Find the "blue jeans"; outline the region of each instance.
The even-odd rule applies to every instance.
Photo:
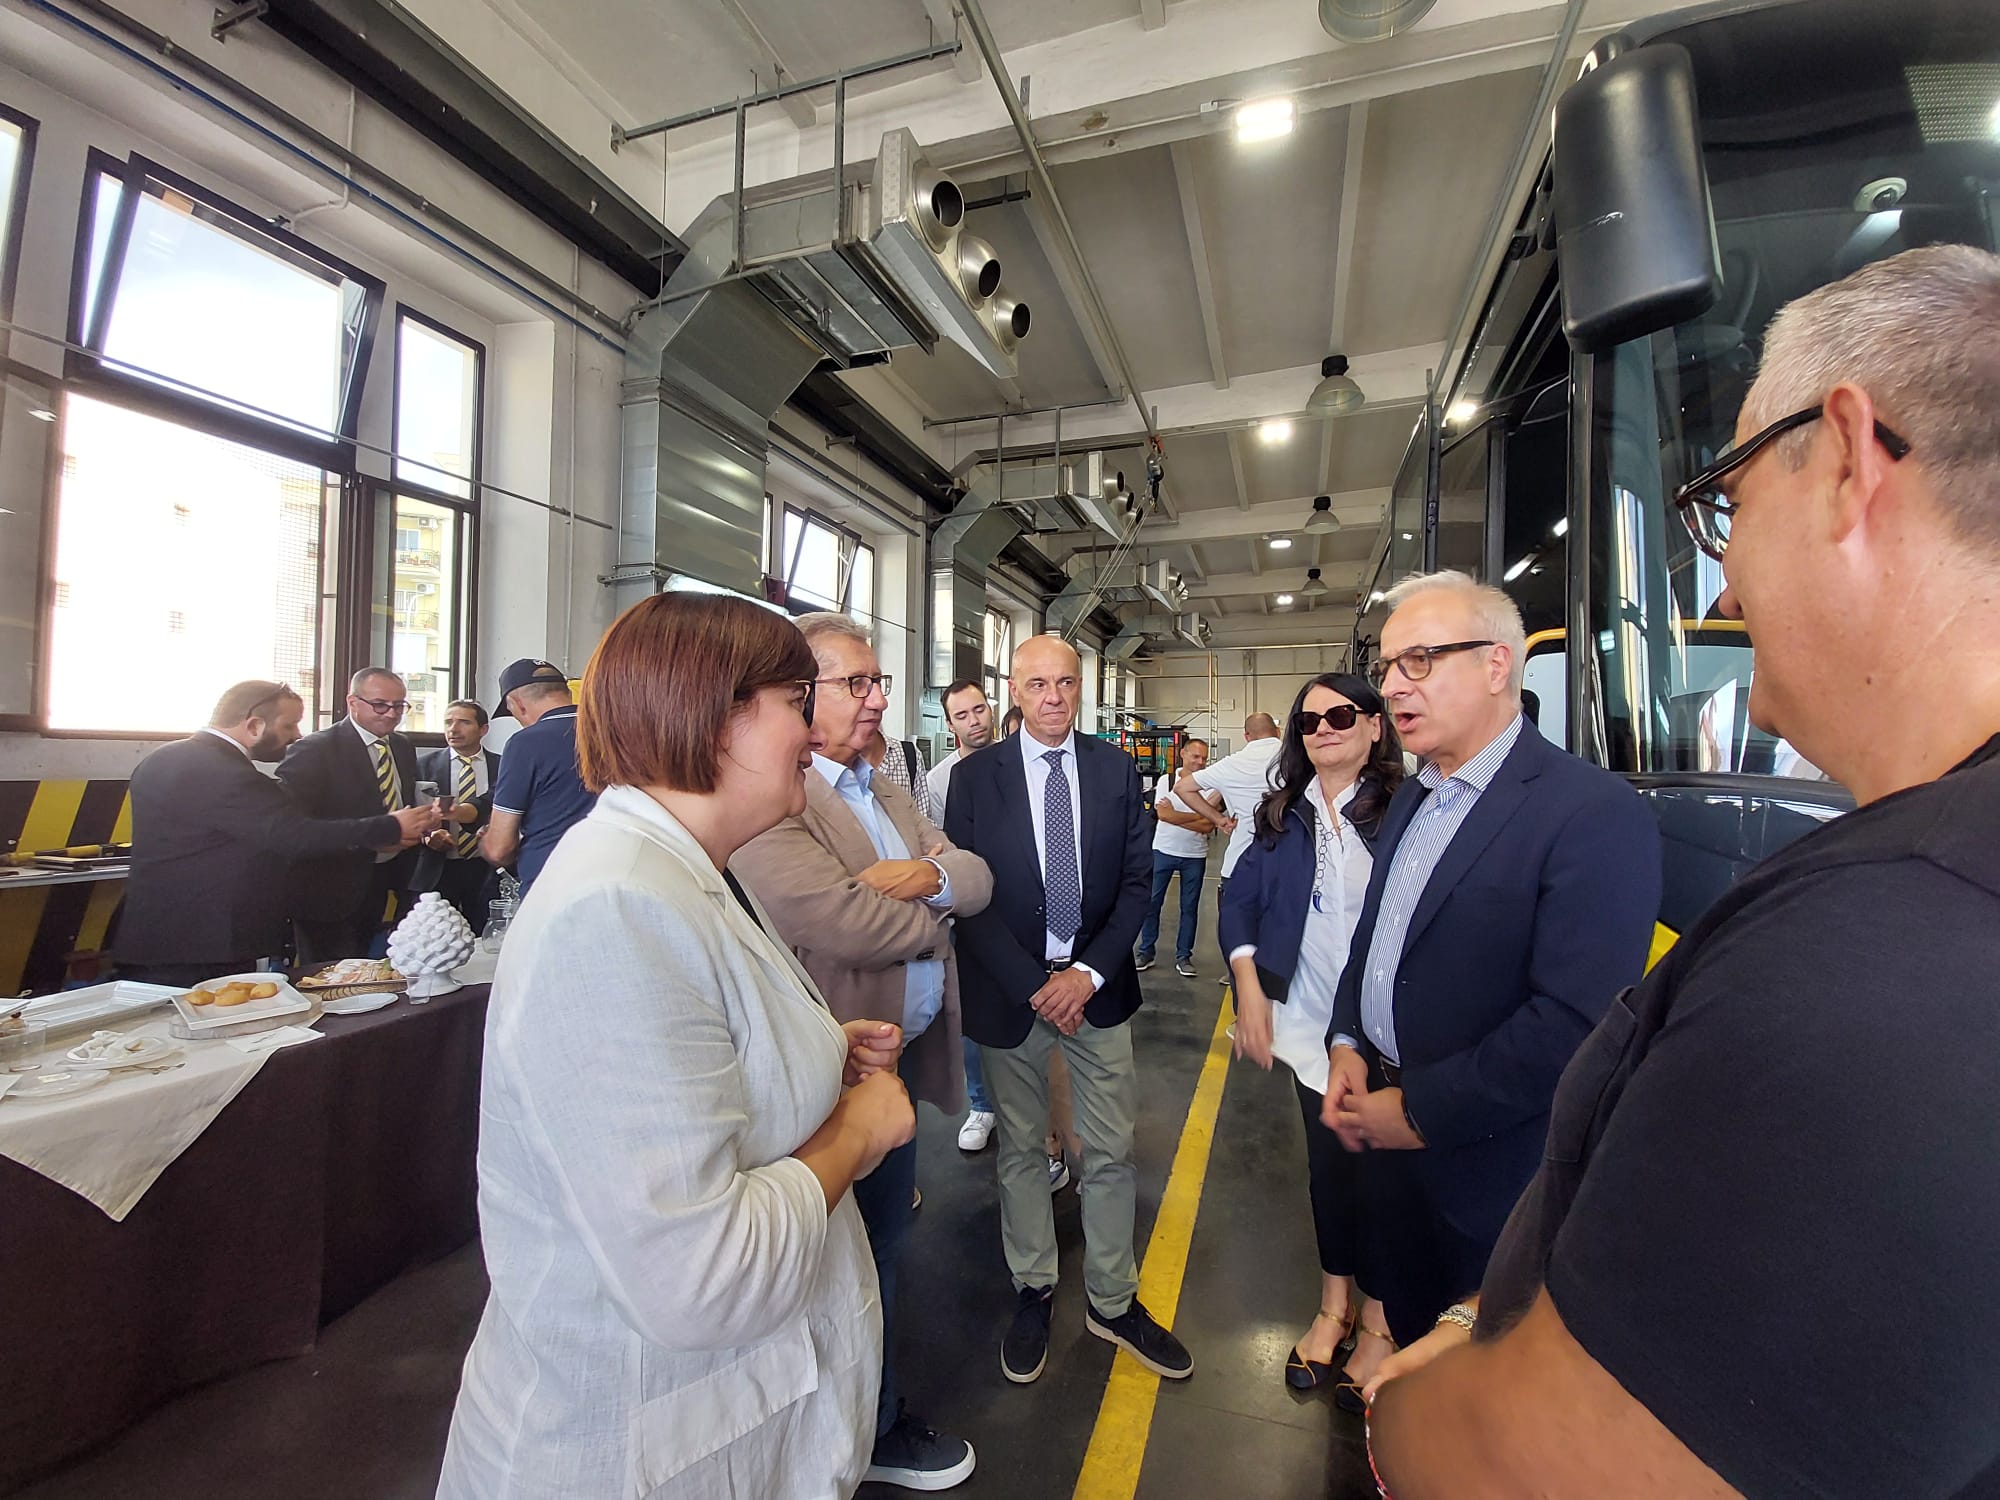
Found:
[[[971,1111],[991,1113],[993,1108],[986,1090],[979,1046],[969,1036],[963,1039],[964,1068],[968,1106]]]
[[[1180,879],[1180,918],[1176,946],[1177,961],[1188,962],[1192,959],[1200,896],[1206,861],[1202,856],[1176,857],[1154,851],[1151,908],[1138,939],[1138,950],[1144,954],[1153,954],[1158,938],[1161,914],[1168,886],[1177,873]]]
[[[872,1174],[853,1184],[852,1193],[866,1229],[878,1276],[882,1318],[883,1347],[876,1437],[881,1438],[894,1423],[899,1392],[896,1377],[895,1347],[898,1271],[903,1248],[914,1222],[913,1196],[916,1183],[916,1146],[915,1139],[888,1153]]]

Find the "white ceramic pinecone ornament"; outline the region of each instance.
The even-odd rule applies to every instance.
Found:
[[[437,892],[424,893],[390,935],[387,954],[395,969],[408,980],[408,998],[419,1001],[460,989],[461,985],[449,972],[471,959],[475,945],[474,933],[463,915]]]

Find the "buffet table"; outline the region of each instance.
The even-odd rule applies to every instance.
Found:
[[[175,1393],[259,1363],[310,1351],[318,1329],[406,1271],[450,1252],[474,1238],[479,1074],[488,988],[480,983],[416,1006],[404,1000],[368,1015],[320,1018],[321,1041],[280,1049],[118,1223],[78,1194],[11,1160],[0,1158],[0,1311],[8,1354],[0,1363],[0,1495],[108,1438]]]

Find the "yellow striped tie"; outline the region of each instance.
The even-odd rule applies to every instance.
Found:
[[[470,758],[459,756],[458,769],[454,791],[455,803],[471,804],[476,798],[476,779],[474,763]],[[457,856],[461,858],[471,858],[476,853],[477,843],[476,836],[469,825],[460,825],[454,840]]]
[[[394,812],[403,805],[387,743],[378,739],[371,747],[375,758],[377,780],[385,811]]]

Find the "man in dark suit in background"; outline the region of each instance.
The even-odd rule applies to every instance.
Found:
[[[130,782],[134,851],[113,952],[127,977],[186,987],[221,975],[252,971],[261,960],[282,955],[286,945],[291,861],[295,856],[405,849],[438,823],[434,809],[407,808],[349,819],[319,820],[304,815],[285,786],[259,771],[253,761],[275,762],[298,737],[304,703],[288,686],[255,680],[236,684],[222,696],[206,729],[155,751],[136,768]]]
[[[985,911],[956,920],[964,1031],[980,1045],[987,1090],[995,1107],[1003,1244],[1017,1294],[1017,1309],[1002,1346],[1002,1372],[1016,1384],[1038,1379],[1046,1360],[1058,1257],[1043,1138],[1049,1117],[1047,1067],[1056,1050],[1067,1060],[1084,1151],[1082,1196],[1088,1328],[1169,1379],[1193,1373],[1187,1350],[1136,1301],[1134,1131],[1139,1092],[1128,1020],[1142,1003],[1132,949],[1150,905],[1153,825],[1131,757],[1074,729],[1081,695],[1080,657],[1059,637],[1037,635],[1014,652],[1010,687],[1025,716],[1021,734],[977,752],[957,765],[949,787],[945,826],[950,842],[984,859],[994,875],[994,898]]]
[[[408,708],[407,688],[400,677],[383,667],[367,667],[353,675],[346,701],[347,717],[291,746],[277,773],[310,817],[351,819],[390,813],[415,804],[418,778],[414,745],[396,729]],[[392,893],[406,889],[415,858],[406,851],[338,855],[300,862],[295,873],[295,927],[301,963],[310,965],[371,954],[388,921],[387,904]]]
[[[1525,641],[1519,609],[1502,591],[1447,571],[1408,580],[1392,592],[1375,675],[1404,746],[1424,760],[1385,812],[1367,896],[1335,1002],[1324,1118],[1350,1150],[1362,1150],[1370,1291],[1382,1299],[1394,1340],[1409,1344],[1475,1294],[1504,1221],[1540,1163],[1557,1078],[1620,990],[1642,976],[1661,895],[1661,857],[1656,821],[1626,782],[1547,743],[1520,712]],[[1363,1384],[1392,1346],[1371,1329],[1348,1370]]]
[[[419,777],[434,784],[451,805],[445,827],[428,837],[418,851],[409,889],[413,896],[436,890],[465,916],[476,934],[484,929],[488,916],[486,891],[493,872],[479,852],[480,831],[490,818],[493,788],[499,773],[501,755],[482,749],[490,718],[481,705],[469,699],[451,702],[444,713],[445,748],[428,748],[417,752]]]

